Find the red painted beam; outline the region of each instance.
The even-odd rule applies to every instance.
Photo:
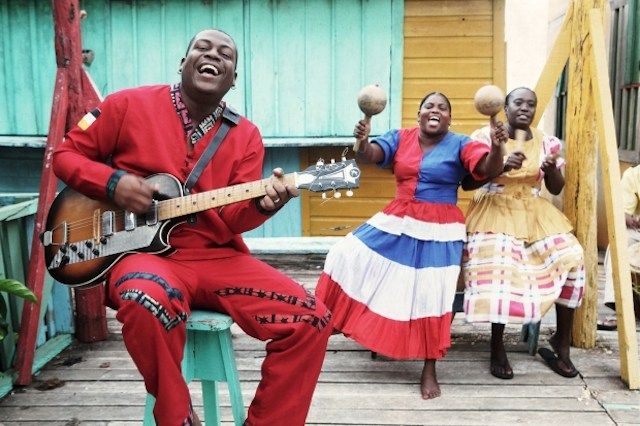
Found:
[[[87,110],[92,108],[100,101],[100,97],[82,67],[82,52],[80,32],[80,10],[78,0],[52,0],[57,70],[50,121],[40,183],[38,209],[36,215],[29,267],[27,274],[27,285],[41,301],[46,270],[43,249],[39,236],[45,229],[48,210],[55,196],[57,187],[57,179],[53,173],[51,164],[53,151],[62,140],[67,130],[77,123]],[[16,384],[25,385],[31,383],[31,375],[40,320],[40,305],[26,302],[23,309],[14,367],[17,372]],[[85,341],[105,340],[107,331],[101,287],[83,290],[80,296],[76,295],[76,300],[82,300],[82,304],[76,307],[76,315],[80,309],[83,318],[89,316],[91,321],[77,321],[76,330]]]
[[[36,215],[34,233],[27,276],[27,286],[41,301],[44,282],[45,269],[43,248],[39,238],[40,233],[44,231],[48,209],[56,194],[57,180],[51,169],[52,154],[58,143],[62,141],[65,131],[66,112],[68,108],[67,83],[67,69],[59,68],[57,72],[53,98],[49,130],[43,163],[39,193],[40,195]],[[14,367],[18,374],[16,384],[25,385],[31,383],[31,374],[40,319],[40,305],[25,301],[23,309]]]

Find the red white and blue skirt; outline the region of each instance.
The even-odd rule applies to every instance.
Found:
[[[455,204],[436,203],[397,199],[331,248],[315,293],[332,312],[335,328],[374,352],[396,359],[438,359],[443,357],[450,346],[451,311],[459,273],[463,246],[466,239],[465,223],[462,213]]]

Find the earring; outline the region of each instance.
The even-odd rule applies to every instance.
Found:
[[[236,88],[235,84],[234,83],[231,87],[231,90],[235,90]]]
[[[182,72],[182,68],[180,67],[177,71],[178,74],[181,74]]]

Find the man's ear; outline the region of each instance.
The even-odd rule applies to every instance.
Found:
[[[182,72],[182,68],[184,63],[186,59],[187,58],[183,57],[180,62],[180,65],[178,69],[178,73],[181,73]]]

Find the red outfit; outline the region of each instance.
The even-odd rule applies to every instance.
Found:
[[[248,335],[269,341],[262,369],[262,378],[249,410],[247,423],[251,425],[303,425],[324,357],[327,341],[332,329],[329,311],[300,285],[268,265],[250,256],[240,234],[258,226],[269,217],[258,211],[253,199],[198,213],[196,223],[182,223],[171,232],[170,243],[177,251],[166,257],[143,254],[128,255],[112,268],[107,279],[109,303],[118,310],[117,318],[122,322],[125,345],[144,378],[147,389],[157,400],[154,414],[159,425],[182,425],[190,414],[190,397],[180,369],[185,339],[185,322],[192,308],[210,309],[228,313]],[[101,106],[98,118],[83,131],[79,126],[72,129],[54,155],[54,172],[69,185],[89,197],[105,199],[107,183],[115,170],[123,170],[143,177],[156,173],[169,173],[184,181],[220,125],[221,119],[189,150],[191,143],[171,98],[169,86],[148,86],[119,92],[107,97]],[[230,131],[192,189],[193,193],[261,179],[264,151],[261,136],[256,126],[243,117]]]

